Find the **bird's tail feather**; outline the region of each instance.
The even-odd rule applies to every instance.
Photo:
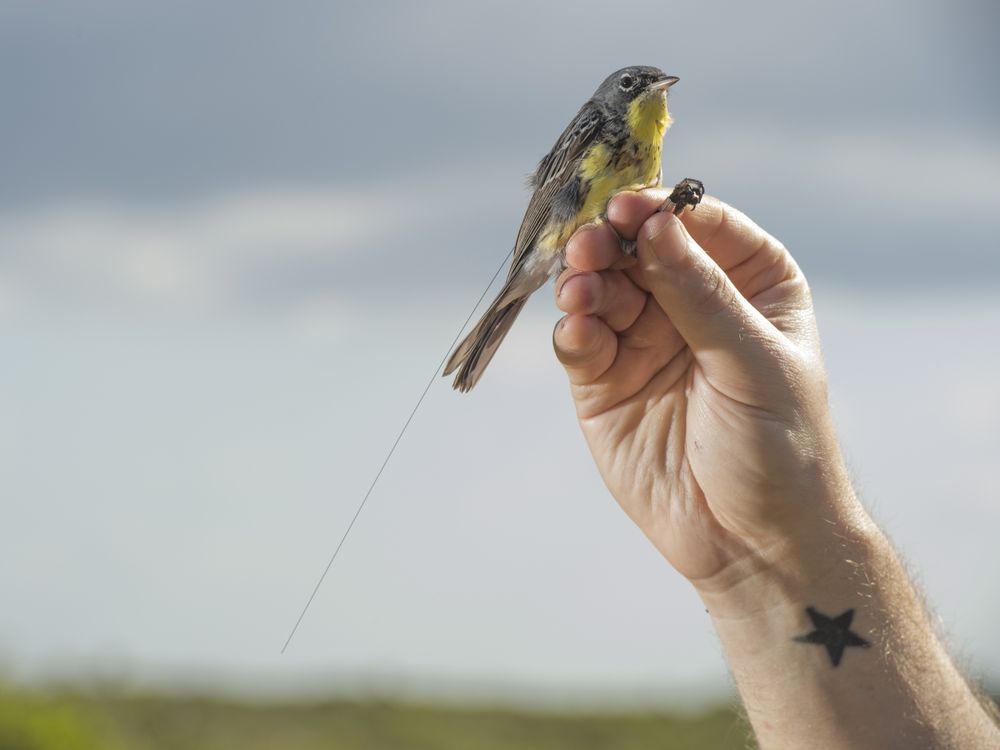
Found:
[[[471,390],[477,383],[529,297],[525,296],[507,302],[502,293],[453,353],[445,367],[443,374],[448,375],[458,368],[458,373],[453,383],[455,389],[464,392]]]

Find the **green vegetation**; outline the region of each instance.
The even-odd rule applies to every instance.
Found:
[[[101,734],[83,708],[72,701],[52,695],[23,693],[0,687],[0,750],[96,750],[104,745],[100,742]]]
[[[595,750],[607,748],[617,750],[663,750],[744,749],[750,745],[745,725],[734,709],[722,707],[695,715],[660,713],[548,713],[375,701],[271,702],[243,702],[211,697],[67,691],[32,692],[0,689],[0,750],[270,750]]]

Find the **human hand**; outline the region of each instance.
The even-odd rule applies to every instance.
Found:
[[[829,538],[829,523],[850,526],[860,513],[851,493],[828,410],[825,377],[809,290],[801,271],[783,246],[742,214],[711,197],[679,218],[657,211],[668,192],[652,189],[617,195],[608,206],[608,224],[584,227],[566,245],[567,269],[556,283],[557,304],[566,314],[554,332],[555,349],[568,374],[580,424],[602,476],[619,504],[677,570],[702,589],[729,587],[809,543],[809,539]],[[615,235],[638,240],[637,260],[629,267]]]

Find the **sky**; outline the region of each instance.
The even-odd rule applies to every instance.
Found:
[[[697,176],[717,195],[748,213],[791,248],[813,287],[831,382],[831,402],[858,490],[903,553],[956,653],[973,674],[1000,674],[995,581],[1000,573],[1000,483],[994,464],[1000,449],[1000,242],[1000,125],[998,11],[990,2],[805,5],[784,0],[759,4],[582,3],[512,4],[170,3],[6,3],[0,6],[0,166],[0,335],[8,361],[0,371],[0,600],[0,669],[28,679],[66,673],[214,684],[261,692],[339,687],[470,692],[517,699],[588,694],[633,701],[724,691],[728,680],[720,649],[696,597],[613,504],[588,457],[549,339],[558,314],[547,291],[535,296],[476,392],[462,397],[437,380],[286,654],[279,649],[406,416],[511,242],[527,200],[524,178],[601,79],[626,64],[654,64],[677,76],[664,164],[665,181]]]

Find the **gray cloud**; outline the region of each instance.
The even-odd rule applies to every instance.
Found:
[[[484,161],[455,168],[401,174],[393,181],[362,180],[313,186],[254,188],[161,203],[129,200],[71,201],[0,213],[0,278],[5,300],[0,316],[33,310],[96,311],[126,317],[145,314],[190,316],[294,313],[309,309],[323,315],[375,300],[388,307],[436,304],[448,309],[469,303],[507,252],[525,197],[515,165]],[[734,134],[719,128],[694,132],[680,124],[670,136],[669,167],[675,175],[696,173],[785,241],[813,281],[835,279],[859,287],[993,282],[1000,276],[1000,259],[994,238],[1000,230],[1000,192],[994,189],[995,175],[1000,174],[1000,147],[969,132],[942,133],[942,146],[928,154],[924,142],[873,129],[787,130],[774,123]]]
[[[254,183],[336,181],[360,175],[385,177],[443,162],[461,162],[486,151],[517,160],[526,171],[608,69],[640,60],[655,62],[683,76],[676,103],[691,128],[723,126],[733,132],[752,130],[762,120],[804,130],[882,124],[906,137],[928,137],[928,151],[935,149],[933,132],[960,125],[990,132],[998,121],[997,97],[988,95],[997,52],[983,26],[995,13],[988,4],[963,12],[930,3],[845,3],[819,8],[784,0],[764,6],[639,3],[610,13],[605,3],[560,2],[519,8],[504,4],[356,4],[178,3],[156,6],[117,2],[6,5],[0,24],[0,87],[5,93],[5,115],[0,125],[5,177],[0,198],[13,202],[54,195],[161,196],[231,188]]]

